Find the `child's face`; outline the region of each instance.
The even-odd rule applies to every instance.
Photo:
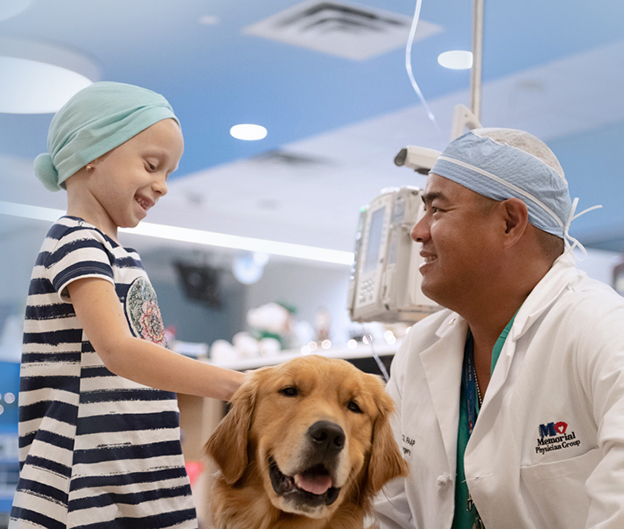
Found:
[[[108,227],[115,235],[117,227],[135,227],[147,214],[148,210],[156,204],[159,199],[167,193],[166,181],[170,173],[176,169],[183,152],[184,145],[181,130],[173,119],[165,119],[151,126],[121,145],[89,164],[94,168],[89,178],[87,188],[102,209],[99,216],[100,228],[107,232]]]

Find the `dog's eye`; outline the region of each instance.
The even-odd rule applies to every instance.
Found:
[[[355,413],[363,413],[363,412],[359,406],[355,401],[352,400],[348,402],[347,406],[349,410]]]
[[[298,396],[299,392],[298,388],[295,386],[291,386],[283,388],[278,392],[281,394],[288,397],[294,397]]]

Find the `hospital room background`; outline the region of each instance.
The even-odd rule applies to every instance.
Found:
[[[0,528],[5,526],[17,477],[17,401],[23,316],[30,273],[46,230],[65,208],[64,192],[50,193],[37,181],[31,168],[34,157],[46,150],[46,134],[53,112],[79,89],[98,79],[142,85],[165,95],[181,120],[187,146],[178,171],[170,178],[168,195],[138,228],[121,234],[122,244],[138,249],[156,290],[170,346],[182,354],[241,370],[276,363],[301,354],[318,353],[352,360],[366,370],[382,375],[410,325],[410,318],[378,317],[351,318],[354,300],[354,258],[373,256],[372,270],[380,263],[382,239],[362,238],[362,223],[373,200],[407,187],[424,187],[426,175],[394,164],[395,155],[408,145],[440,150],[449,141],[457,104],[474,110],[475,66],[473,1],[410,0],[265,0],[261,2],[188,0],[2,0],[0,14]],[[559,157],[580,212],[595,205],[603,206],[576,219],[571,231],[588,253],[577,251],[579,268],[624,294],[624,100],[624,3],[617,0],[590,2],[563,0],[510,3],[484,0],[481,30],[478,119],[483,126],[521,128],[543,139]],[[180,400],[183,446],[194,488],[201,489],[202,447],[223,410],[219,404],[181,395]],[[407,282],[408,270],[394,280]]]

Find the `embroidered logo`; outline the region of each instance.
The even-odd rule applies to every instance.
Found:
[[[133,281],[128,291],[126,299],[126,311],[133,333],[137,336],[161,346],[166,346],[165,329],[162,320],[161,314],[157,302],[156,294],[150,283],[144,277],[139,277]]]
[[[582,442],[577,439],[574,431],[568,433],[568,424],[562,421],[539,424],[539,437],[537,438],[536,453],[544,454],[550,451],[559,450],[579,446]]]

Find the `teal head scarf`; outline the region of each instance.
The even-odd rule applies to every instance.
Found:
[[[125,142],[157,122],[170,118],[179,123],[170,105],[163,96],[152,91],[136,86],[112,82],[97,82],[82,90],[72,97],[57,113],[52,120],[48,134],[47,146],[49,152],[41,154],[34,160],[34,168],[37,176],[49,190],[57,191],[65,187],[63,182],[87,164]]]

